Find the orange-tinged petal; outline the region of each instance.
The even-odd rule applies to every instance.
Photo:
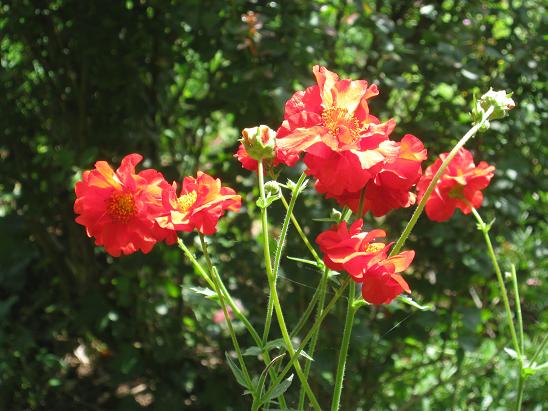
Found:
[[[387,258],[383,264],[383,265],[390,264],[394,265],[394,272],[398,273],[403,271],[408,268],[412,261],[415,255],[415,251],[409,250],[410,251],[405,251],[398,254],[394,256]]]

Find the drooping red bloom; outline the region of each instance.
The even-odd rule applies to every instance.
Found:
[[[395,125],[393,119],[381,125],[377,118],[369,114],[368,99],[378,94],[377,87],[362,80],[353,81],[346,79],[340,80],[337,75],[323,67],[314,66],[313,71],[318,84],[296,93],[285,105],[284,120],[277,133],[277,145],[280,151],[291,158],[305,152],[304,162],[308,167],[307,173],[315,177],[323,192],[338,196],[346,191],[353,192],[361,189],[374,175],[373,168],[384,160],[384,155],[377,147],[388,138]]]
[[[377,258],[371,260],[363,274],[362,287],[362,295],[365,301],[375,305],[388,304],[395,298],[403,292],[411,293],[410,287],[399,273],[408,268],[414,258],[415,252],[411,250],[405,251],[392,257],[384,258],[377,261]]]
[[[370,211],[375,216],[383,216],[393,209],[409,207],[415,203],[416,195],[411,191],[422,175],[421,163],[427,158],[427,152],[422,142],[415,136],[406,134],[399,143],[388,141],[383,142],[379,147],[385,156],[385,161],[373,180],[367,184],[364,200],[364,212]],[[345,192],[339,196],[327,196],[335,198],[340,205],[347,206],[356,213],[358,212],[361,191]]]
[[[468,150],[461,148],[445,170],[431,195],[426,202],[426,214],[431,220],[439,222],[447,221],[458,207],[465,215],[471,212],[470,204],[475,208],[479,208],[483,200],[482,190],[488,186],[496,168],[482,161],[476,166],[472,155]],[[432,165],[427,168],[423,176],[417,185],[419,200],[423,195],[448,153],[443,153]]]
[[[387,304],[404,291],[409,293],[411,289],[399,273],[405,270],[411,263],[414,257],[414,251],[406,251],[392,257],[387,257],[391,245],[380,242],[374,242],[376,238],[387,236],[383,230],[373,230],[369,232],[361,232],[363,222],[360,218],[348,228],[345,221],[320,234],[316,240],[324,254],[324,261],[328,268],[339,271],[346,271],[354,281],[362,285],[362,294],[364,299],[371,304]]]
[[[226,210],[239,211],[241,204],[241,198],[232,188],[222,187],[220,179],[216,179],[198,170],[197,177],[184,177],[181,194],[177,196],[177,186],[176,182],[163,191],[162,200],[164,209],[162,215],[156,219],[159,225],[167,229],[190,232],[196,229],[204,235],[210,235],[215,233],[218,220]]]
[[[363,269],[371,259],[380,253],[386,248],[386,244],[379,242],[374,242],[375,239],[387,236],[383,230],[377,229],[370,232],[362,232],[363,220],[359,219],[354,222],[349,228],[345,221],[334,226],[318,235],[316,241],[324,255],[323,259],[327,267],[333,270],[348,272],[356,281],[360,281],[363,276]]]
[[[124,157],[119,168],[115,172],[105,160],[96,162],[94,170],[88,170],[83,173],[82,178],[75,186],[76,200],[74,206],[74,210],[77,215],[76,222],[86,227],[87,236],[95,238],[96,245],[103,246],[107,252],[113,256],[127,255],[139,250],[147,254],[158,241],[165,240],[169,243],[175,242],[176,232],[159,227],[155,220],[163,210],[162,203],[162,190],[170,186],[159,171],[147,169],[135,174],[135,167],[142,160],[142,156],[138,154],[131,154]]]

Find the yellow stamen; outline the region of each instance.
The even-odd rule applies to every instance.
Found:
[[[360,125],[360,121],[357,119],[344,108],[334,107],[323,110],[322,117],[324,127],[328,129],[330,134],[338,140],[342,145],[352,144],[359,139]]]
[[[383,249],[385,245],[382,243],[371,243],[370,245],[369,243],[365,251],[368,253],[375,253]]]
[[[107,211],[109,215],[114,221],[125,224],[137,213],[137,211],[132,193],[122,192],[114,192],[108,200]]]
[[[185,214],[196,201],[197,197],[197,194],[194,190],[190,192],[183,195],[178,198],[178,210]]]

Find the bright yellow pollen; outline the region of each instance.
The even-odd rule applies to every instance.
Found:
[[[137,212],[134,200],[132,194],[124,192],[114,192],[108,200],[107,211],[110,217],[115,221],[124,224],[128,222]]]
[[[379,251],[384,248],[384,244],[380,243],[371,243],[373,244],[368,244],[368,245],[365,251],[369,253],[374,253]]]
[[[359,139],[360,123],[358,119],[357,119],[344,108],[333,107],[323,110],[322,117],[324,127],[328,129],[331,135],[337,138],[338,141],[344,145],[353,143]]]
[[[178,198],[178,209],[183,213],[187,212],[189,209],[195,202],[197,198],[197,193],[194,191],[192,191],[188,193],[183,195]]]

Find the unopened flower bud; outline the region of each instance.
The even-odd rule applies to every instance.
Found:
[[[496,91],[491,88],[490,90],[480,97],[480,98],[477,102],[477,111],[481,113],[486,112],[492,105],[494,108],[494,110],[489,119],[499,119],[504,117],[509,113],[507,112],[515,107],[515,103],[511,97],[512,93],[507,94],[505,90]]]
[[[270,181],[264,184],[265,192],[265,193],[267,197],[279,197],[281,194],[281,189],[279,185],[276,181]]]
[[[334,208],[333,208],[330,213],[330,218],[335,221],[340,221],[341,219],[342,213],[338,210]]]
[[[259,127],[245,128],[242,132],[243,139],[242,137],[241,141],[250,158],[257,160],[270,159],[275,157],[275,142],[276,132],[267,126],[263,125],[257,126]]]

